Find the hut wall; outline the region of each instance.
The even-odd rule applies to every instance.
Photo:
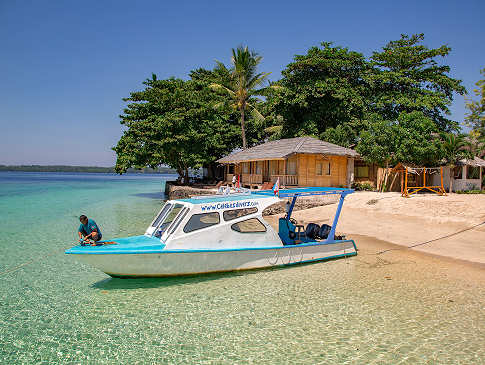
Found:
[[[299,154],[297,166],[298,182],[298,186],[331,186],[333,187],[346,186],[347,182],[347,157],[343,156],[330,156],[326,158],[321,155],[305,154]]]
[[[456,168],[462,169],[462,173],[460,178],[453,178],[453,191],[469,190],[474,189],[481,189],[482,186],[480,178],[478,179],[468,179],[467,170],[467,166],[460,166]],[[443,169],[443,184],[446,191],[449,191],[450,169],[447,165]],[[439,175],[435,176],[432,183],[439,184]]]
[[[378,171],[379,167],[375,164],[366,162],[357,158],[354,163],[354,183],[367,183],[374,187],[377,187],[378,175]]]

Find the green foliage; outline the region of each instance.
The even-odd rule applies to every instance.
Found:
[[[466,91],[459,80],[453,79],[447,75],[450,71],[450,67],[439,63],[435,58],[440,57],[445,58],[452,49],[444,45],[435,49],[431,49],[421,44],[424,39],[424,34],[416,34],[411,36],[402,35],[399,40],[390,42],[379,52],[374,52],[371,58],[373,68],[367,79],[375,95],[373,102],[373,109],[385,119],[393,122],[403,113],[420,112],[437,126],[438,130],[446,132],[457,130],[458,124],[444,116],[450,114],[449,107],[453,99],[453,94],[457,93],[463,95]]]
[[[366,182],[362,183],[356,182],[358,183],[353,183],[352,188],[353,189],[357,191],[374,191],[375,189],[371,184]]]
[[[436,137],[439,133],[457,130],[458,124],[444,116],[450,113],[448,108],[453,99],[453,93],[464,94],[465,90],[460,81],[450,78],[447,74],[450,70],[448,66],[438,64],[435,57],[445,57],[451,50],[445,45],[433,50],[420,44],[424,39],[423,34],[410,36],[402,35],[400,40],[389,42],[381,52],[374,52],[372,59],[373,71],[366,77],[374,95],[370,109],[374,112],[368,117],[366,129],[361,133],[357,150],[366,160],[383,165],[404,162],[426,165],[434,164],[442,158],[441,140]]]
[[[468,142],[468,147],[472,155],[473,156],[482,157],[485,153],[485,135],[482,134],[479,129],[473,129],[467,136],[466,138]]]
[[[409,113],[401,113],[395,121],[384,120],[380,114],[373,114],[369,119],[367,129],[361,133],[360,140],[356,150],[361,154],[366,161],[376,163],[382,166],[393,165],[400,162],[404,162],[413,163],[419,165],[428,165],[432,164],[440,158],[442,153],[440,139],[436,137],[438,130],[437,126],[426,116],[421,112],[416,111]]]
[[[224,102],[224,99],[211,91],[208,86],[212,71],[198,70],[191,73],[192,79],[187,81],[178,79],[158,80],[155,75],[144,82],[145,90],[133,92],[124,100],[129,102],[121,118],[121,124],[128,127],[114,149],[117,154],[116,171],[123,174],[129,167],[141,168],[146,166],[155,167],[164,164],[174,168],[187,181],[189,168],[196,168],[212,162],[233,150],[237,145],[236,141],[240,131],[231,110],[224,108],[214,108],[214,104]]]
[[[361,53],[350,51],[346,48],[332,47],[331,43],[323,42],[322,48],[313,47],[304,55],[295,55],[293,63],[290,63],[282,73],[283,77],[277,84],[280,88],[272,95],[267,98],[273,115],[273,124],[282,126],[279,136],[285,138],[306,135],[313,135],[318,137],[325,133],[324,138],[337,141],[344,146],[354,142],[361,128],[361,121],[367,109],[369,92],[364,76],[369,70],[369,64]],[[327,132],[331,128],[336,128],[334,132]],[[345,128],[344,134],[339,128]]]
[[[265,120],[263,116],[259,111],[259,101],[253,96],[261,94],[262,90],[257,89],[266,79],[269,73],[257,73],[257,67],[263,58],[246,47],[240,46],[236,49],[232,49],[232,55],[231,59],[232,67],[228,68],[222,63],[218,61],[214,72],[217,76],[210,86],[214,90],[223,95],[229,96],[232,100],[230,104],[232,107],[240,112],[240,119],[242,142],[244,150],[248,145],[246,135],[246,111],[249,111],[251,115],[256,122],[261,122]]]
[[[478,132],[480,136],[485,137],[485,79],[481,79],[475,84],[477,88],[473,90],[475,96],[478,96],[478,100],[466,99],[466,107],[468,111],[465,118],[465,121],[467,125],[473,128],[473,130]],[[482,76],[485,76],[485,67],[480,72]]]
[[[442,143],[443,157],[446,163],[452,168],[458,164],[460,160],[470,158],[474,158],[469,148],[469,145],[464,136],[451,133],[445,133],[441,135],[443,143]]]

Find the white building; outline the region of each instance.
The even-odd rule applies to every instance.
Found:
[[[453,170],[453,184],[452,182],[453,191],[474,190],[480,190],[485,187],[483,183],[485,175],[485,160],[476,157],[472,160],[462,160],[459,166],[456,166]],[[443,184],[446,191],[449,191],[450,173],[450,167],[443,167]],[[438,173],[433,176],[433,185],[440,185],[440,177]]]

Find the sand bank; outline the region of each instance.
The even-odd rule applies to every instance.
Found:
[[[485,224],[480,224],[485,222],[485,195],[475,195],[453,194],[445,196],[440,196],[428,194],[404,198],[398,193],[355,192],[346,198],[337,231],[346,235],[351,238],[355,235],[361,235],[402,246],[420,245],[411,249],[432,254],[478,263],[485,264]],[[311,222],[331,224],[336,208],[335,204],[294,212],[293,217],[304,224]],[[271,224],[275,225],[281,214],[266,217]],[[435,241],[426,243],[431,240]]]

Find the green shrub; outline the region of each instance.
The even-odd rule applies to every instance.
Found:
[[[375,190],[373,186],[369,183],[365,182],[363,183],[354,183],[352,186],[353,189],[357,191],[373,191]]]
[[[466,190],[456,191],[457,194],[485,194],[485,190],[479,190],[475,189],[473,190]]]

